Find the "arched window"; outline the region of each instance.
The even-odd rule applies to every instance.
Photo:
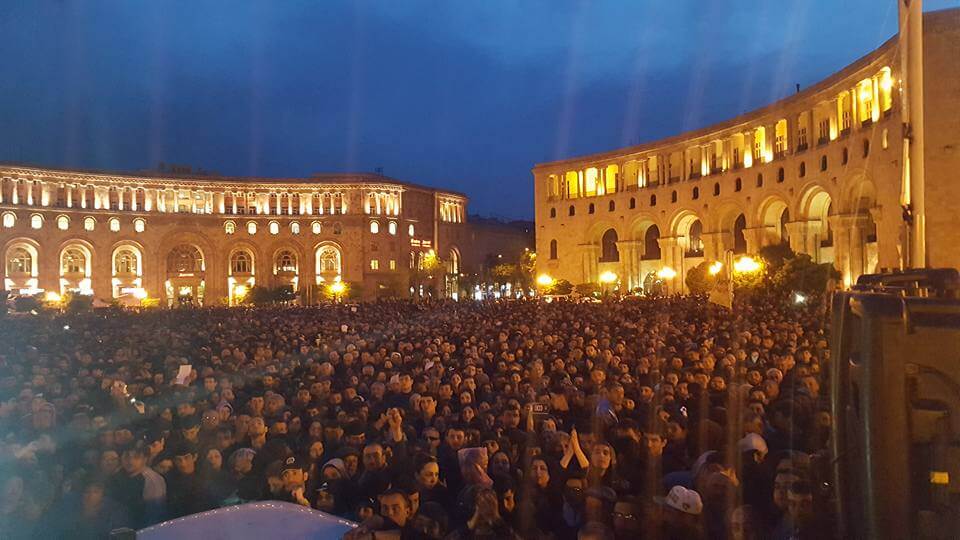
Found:
[[[230,268],[232,274],[249,274],[253,273],[253,259],[249,252],[242,250],[232,253],[230,260]]]
[[[33,256],[26,248],[20,247],[15,247],[9,252],[6,267],[8,276],[27,276],[32,275],[33,269]]]
[[[550,211],[550,218],[556,218],[557,212],[556,213],[556,208],[551,208]]]
[[[806,169],[805,164],[806,163],[801,161],[799,165],[799,167],[798,176],[802,178],[805,177]]]
[[[676,203],[678,200],[678,192],[675,190],[674,189],[671,193],[671,203]]]
[[[134,227],[135,232],[140,233],[144,232],[145,230],[145,220],[141,218],[138,218],[133,221]]]
[[[96,222],[95,218],[91,217],[85,217],[84,220],[84,230],[91,232],[95,230]]]
[[[549,258],[552,260],[556,260],[558,257],[558,240],[554,239],[550,241],[549,250]]]
[[[713,195],[715,196],[719,196],[721,192],[721,187],[719,182],[718,182],[714,184],[713,191]]]
[[[699,199],[699,187],[693,187],[691,196],[693,200],[695,200]]]
[[[341,270],[341,258],[339,250],[332,246],[329,245],[320,247],[317,253],[317,263],[318,273],[323,274],[340,274]]]
[[[657,200],[656,195],[651,195],[650,198],[650,206],[652,207],[656,206],[657,202]]]
[[[61,268],[62,274],[86,274],[86,256],[83,251],[77,248],[68,248],[63,252],[61,260]]]
[[[595,205],[594,203],[590,203],[588,207],[588,214],[594,214],[595,212]]]
[[[16,216],[13,212],[8,212],[3,214],[2,223],[4,228],[11,228],[15,226],[16,222]]]
[[[371,221],[369,226],[371,234],[378,234],[379,232],[379,223],[376,221]]]
[[[297,273],[297,257],[291,250],[282,250],[277,255],[275,265],[276,272],[289,273]]]
[[[336,235],[340,235],[342,232],[342,224],[339,222],[335,222],[333,225],[333,234]]]
[[[783,167],[779,167],[777,177],[777,182],[780,183],[784,182],[785,178],[785,172]]]
[[[315,221],[311,223],[311,232],[316,235],[317,235],[321,234],[322,230],[322,226],[321,222],[317,221]]]
[[[570,205],[568,212],[569,217],[570,216],[574,216],[576,211],[574,205]]]
[[[632,197],[631,197],[629,201],[629,209],[635,209],[636,207],[636,199]]]
[[[415,229],[413,224],[410,224],[408,227],[408,236],[413,237],[415,232]]]
[[[746,220],[744,215],[740,214],[735,221],[733,230],[734,238],[734,254],[741,254],[746,253],[747,247],[746,240],[744,232],[746,228]]]
[[[167,260],[167,272],[173,274],[191,274],[204,271],[204,262],[202,253],[196,247],[189,245],[179,245],[172,250],[168,255]]]
[[[606,231],[601,238],[601,262],[619,262],[619,253],[617,245],[618,237],[616,230],[611,228]]]
[[[661,257],[661,250],[659,242],[660,234],[659,228],[655,225],[651,225],[647,229],[644,235],[644,250],[642,258],[644,260],[659,260]]]
[[[742,189],[742,179],[738,177],[738,178],[735,179],[735,192],[740,192]]]
[[[59,230],[68,230],[70,221],[69,216],[62,215],[57,217],[57,226]]]
[[[691,224],[687,233],[688,241],[688,248],[686,254],[689,257],[699,257],[703,255],[702,229],[703,229],[702,223],[699,219]]]
[[[40,214],[35,214],[31,216],[31,229],[41,229],[43,225],[43,218]]]
[[[112,218],[108,220],[108,224],[110,231],[115,232],[119,232],[120,228],[120,223],[119,219],[115,218]]]
[[[764,182],[762,173],[758,173],[756,183],[756,185],[759,189],[759,187],[763,187],[763,182]]]
[[[863,157],[865,158],[869,156],[870,148],[870,140],[868,139],[864,139],[863,142]]]
[[[249,235],[255,235],[257,231],[257,227],[256,222],[251,221],[247,223],[247,231]]]
[[[231,235],[235,233],[236,227],[235,223],[232,221],[228,221],[224,223],[224,228],[225,234]]]
[[[132,248],[121,248],[114,254],[114,275],[134,275],[138,274],[138,255]]]
[[[271,221],[268,226],[268,229],[271,235],[277,235],[279,232],[280,226],[279,228],[279,223],[275,221]]]
[[[827,155],[822,155],[820,162],[820,167],[821,171],[826,171],[828,162],[827,161]],[[842,163],[846,165],[848,158],[848,151],[845,147],[842,153]]]
[[[391,235],[396,235],[397,233],[397,223],[392,221],[388,222],[388,233]]]
[[[300,224],[297,222],[294,222],[290,223],[290,228],[291,234],[296,235],[300,234]]]

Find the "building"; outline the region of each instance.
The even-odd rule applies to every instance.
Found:
[[[896,35],[871,53],[824,80],[785,99],[717,125],[640,146],[542,164],[534,167],[538,271],[576,283],[598,282],[600,274],[611,271],[624,289],[648,286],[665,266],[677,274],[666,282],[670,291],[682,291],[685,272],[705,260],[727,262],[737,253],[755,253],[764,245],[783,242],[818,261],[834,263],[848,286],[861,274],[900,267],[900,249],[907,249],[901,197],[902,166],[905,155],[903,134],[901,46]],[[960,219],[957,215],[960,184],[960,8],[923,14],[923,110],[922,125],[926,232],[926,265],[934,267],[960,267]]]
[[[467,198],[462,194],[423,187],[374,174],[326,174],[304,179],[223,177],[183,174],[115,174],[0,164],[0,252],[4,256],[2,288],[15,294],[70,293],[91,294],[102,300],[134,301],[145,296],[160,299],[163,306],[187,302],[203,305],[233,304],[253,286],[290,287],[306,301],[317,299],[317,287],[343,281],[363,292],[363,296],[406,295],[425,258],[438,255],[448,282],[447,294],[455,294],[464,252],[470,263],[470,231],[466,230]]]

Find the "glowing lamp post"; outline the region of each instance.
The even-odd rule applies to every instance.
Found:
[[[44,300],[49,303],[55,304],[60,303],[62,299],[61,295],[53,291],[48,291],[44,296]]]
[[[554,285],[555,280],[550,275],[546,274],[540,274],[536,280],[537,285],[542,288],[546,289]]]
[[[758,272],[761,270],[761,266],[760,262],[753,258],[748,256],[743,256],[736,260],[733,264],[734,271],[738,274],[753,274]]]
[[[346,290],[346,286],[341,282],[338,281],[331,284],[328,288],[329,293],[334,299],[334,301],[339,302],[342,295]]]
[[[719,261],[715,261],[708,267],[708,271],[710,275],[715,276],[721,272],[723,268],[723,263]]]
[[[599,281],[604,284],[611,284],[617,282],[618,276],[614,272],[608,271],[604,271],[606,272],[601,273],[599,277]]]

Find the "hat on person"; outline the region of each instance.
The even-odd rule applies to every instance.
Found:
[[[654,497],[654,501],[658,504],[663,505],[684,513],[692,515],[701,515],[703,508],[703,504],[700,495],[696,491],[677,485],[672,488],[666,497]]]
[[[299,470],[303,471],[304,469],[302,462],[297,456],[291,456],[285,459],[282,469],[281,467],[281,475],[285,472],[289,470]]]
[[[741,453],[751,451],[756,451],[762,454],[768,454],[768,447],[763,437],[755,433],[749,433],[738,441],[738,449]]]

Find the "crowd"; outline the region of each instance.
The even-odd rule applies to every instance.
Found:
[[[829,354],[822,307],[815,302],[802,306],[761,298],[739,301],[731,311],[691,296],[575,304],[566,302],[385,302],[304,308],[192,309],[7,317],[0,326],[0,538],[105,538],[112,529],[144,526],[222,506],[261,500],[289,501],[361,523],[349,536],[355,538],[760,539],[829,538],[833,527],[821,470],[831,421],[823,390]]]

